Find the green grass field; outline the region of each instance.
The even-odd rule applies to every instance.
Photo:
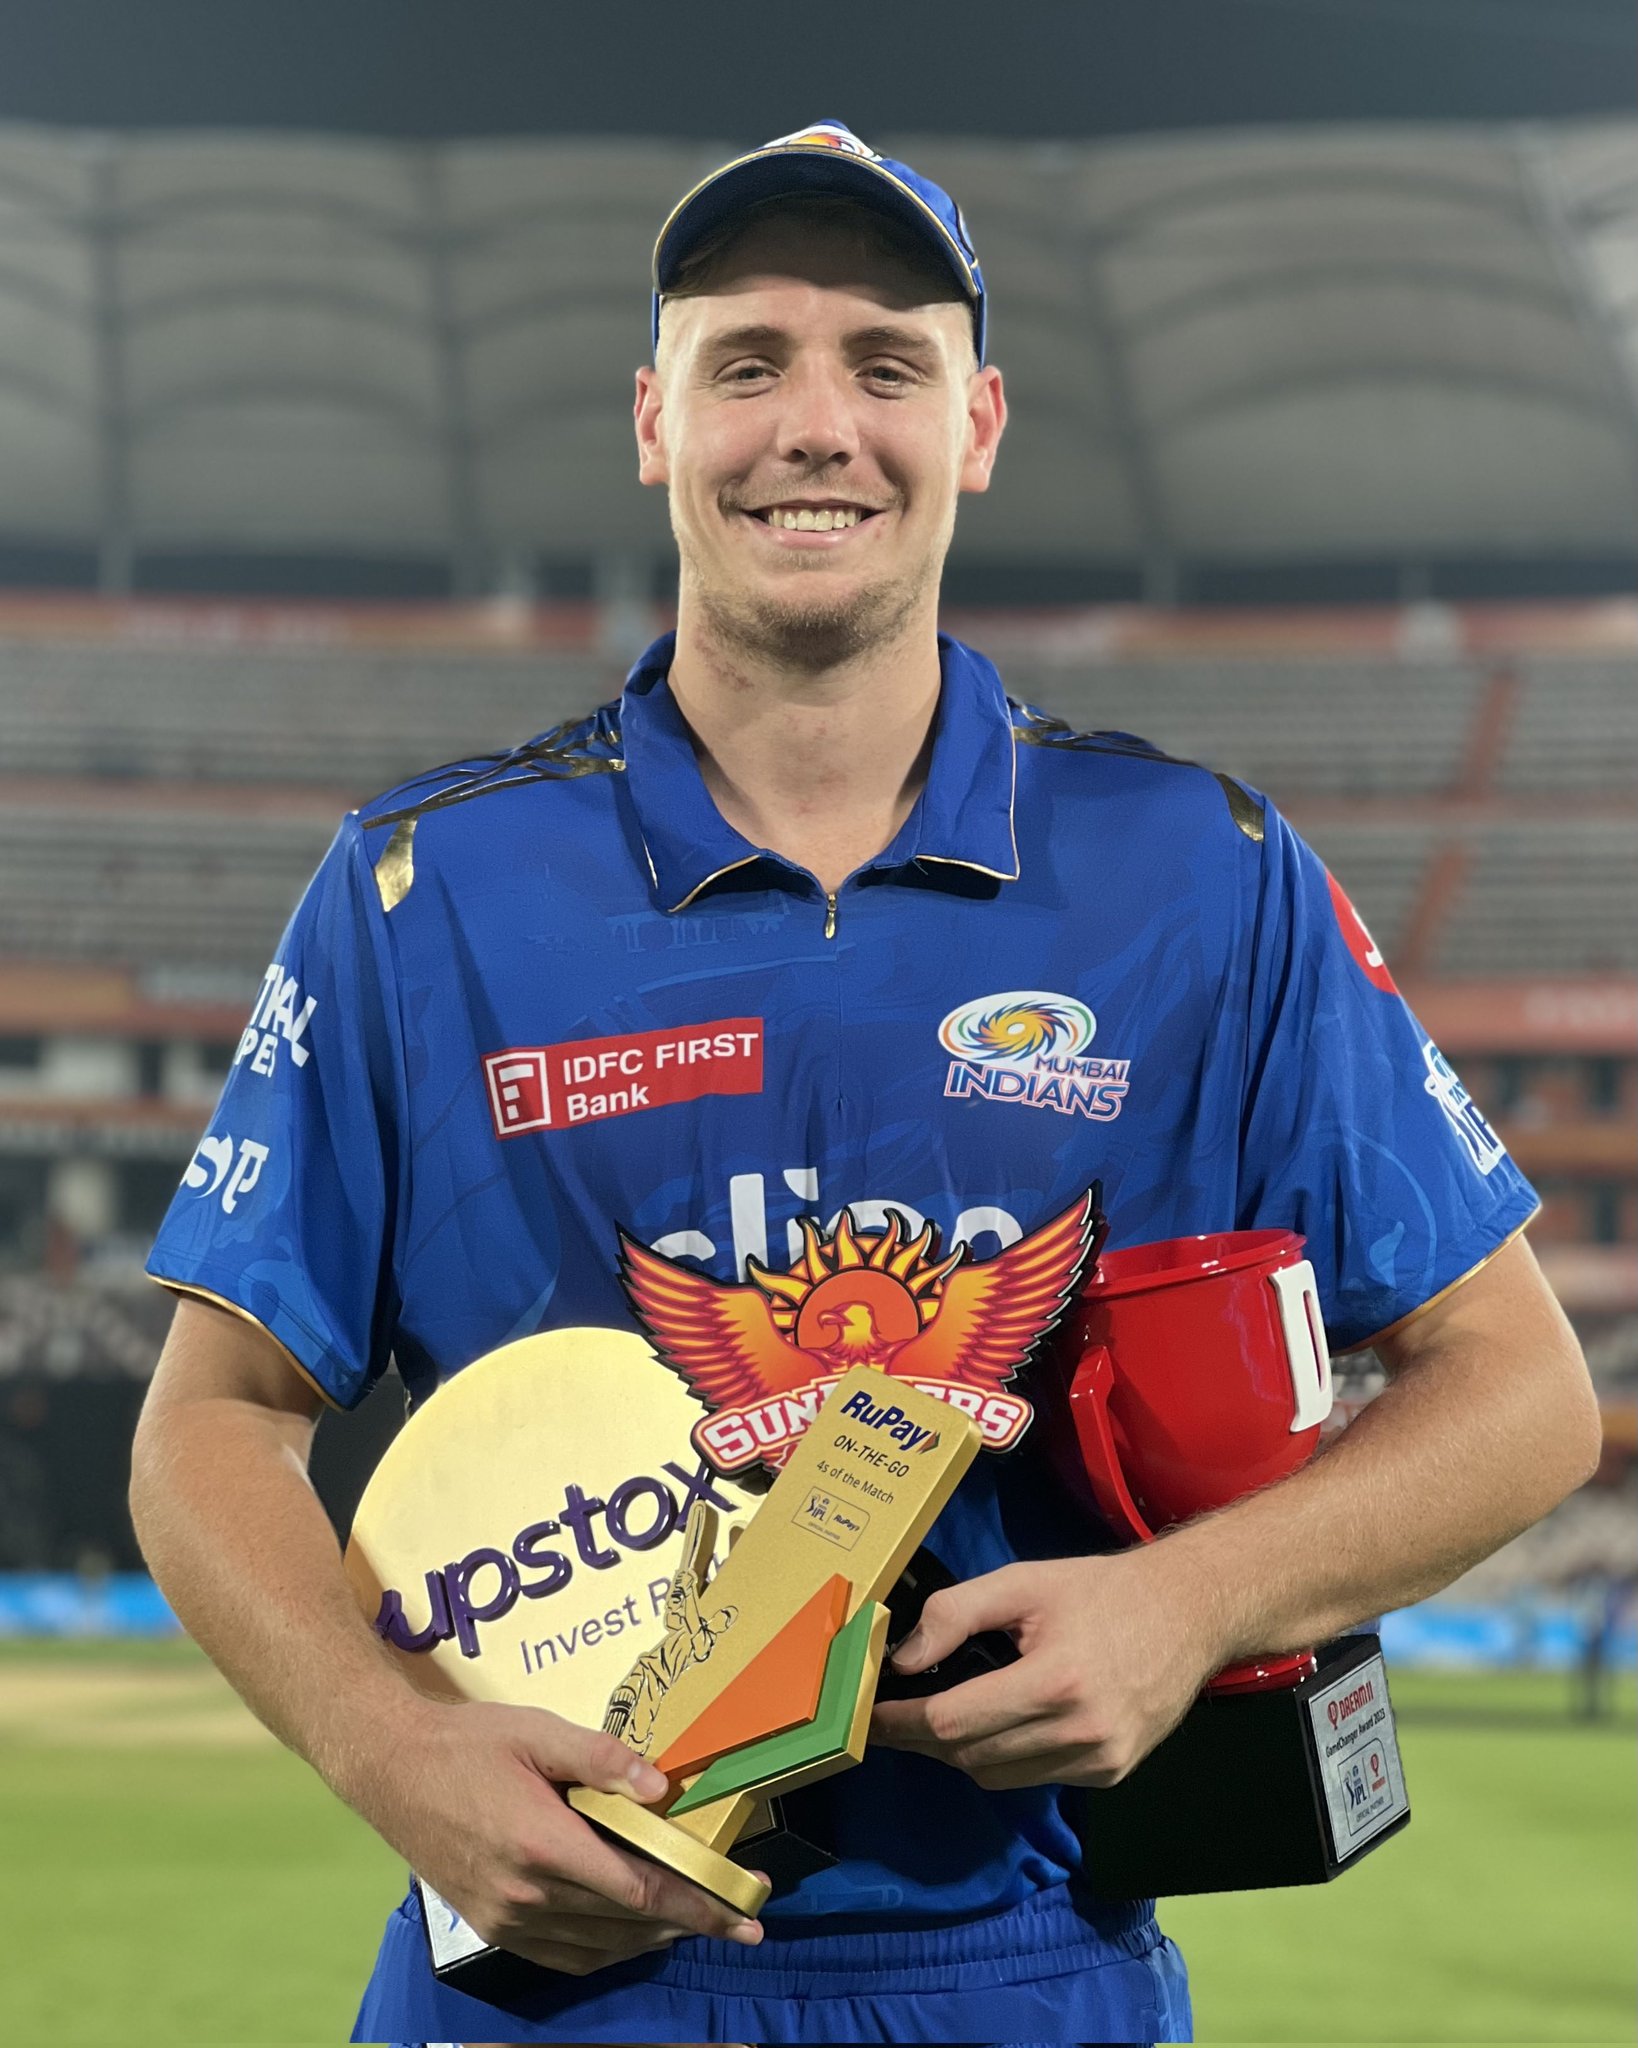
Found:
[[[64,2047],[344,2042],[384,1917],[402,1890],[398,1861],[253,1723],[188,1645],[0,1647],[0,2042]],[[1617,1721],[1587,1728],[1566,1718],[1567,1681],[1538,1676],[1474,1679],[1403,1673],[1394,1678],[1414,1818],[1410,1829],[1333,1887],[1173,1902],[1161,1915],[1190,1958],[1201,2042],[1632,2042],[1638,1979],[1634,1950],[1638,1816],[1630,1684]]]

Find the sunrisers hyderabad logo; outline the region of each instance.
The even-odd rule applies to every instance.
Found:
[[[974,1261],[963,1243],[942,1259],[933,1224],[911,1238],[893,1210],[879,1231],[860,1231],[844,1208],[829,1237],[809,1219],[802,1220],[803,1255],[787,1273],[776,1273],[749,1259],[747,1286],[722,1282],[665,1258],[621,1233],[621,1275],[630,1299],[659,1356],[711,1410],[690,1433],[699,1454],[724,1475],[758,1464],[782,1468],[834,1382],[854,1366],[867,1365],[904,1380],[975,1418],[987,1449],[1003,1452],[1016,1444],[1032,1419],[1032,1404],[1005,1387],[1060,1318],[1073,1294],[1088,1248],[1092,1201],[1086,1195],[1052,1221],[987,1261]]]

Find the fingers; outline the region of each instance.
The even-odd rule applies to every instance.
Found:
[[[877,1702],[871,1719],[871,1738],[893,1747],[946,1749],[953,1743],[977,1740],[1048,1718],[1063,1708],[1059,1687],[1041,1672],[1036,1662],[1026,1657],[1000,1671],[983,1674],[945,1691],[919,1699]]]
[[[556,1782],[576,1783],[645,1800],[657,1799],[669,1788],[664,1775],[611,1735],[583,1727],[542,1709],[525,1709],[522,1729],[525,1752],[542,1774]]]
[[[565,1818],[575,1823],[542,1859],[543,1873],[550,1878],[565,1878],[597,1896],[599,1913],[607,1913],[610,1905],[634,1917],[664,1923],[692,1933],[754,1946],[762,1940],[761,1925],[660,1865],[620,1849],[565,1808]]]
[[[689,1930],[671,1924],[627,1915],[618,1917],[579,1912],[542,1914],[539,1925],[542,1936],[584,1948],[611,1959],[682,1938]]]
[[[893,1655],[894,1666],[907,1673],[919,1671],[949,1655],[972,1635],[989,1628],[1010,1628],[1023,1619],[1029,1575],[1028,1566],[1009,1565],[974,1579],[939,1590],[927,1599],[917,1626]]]
[[[539,1886],[537,1903],[540,1914],[553,1919],[584,1919],[630,1930],[635,1927],[650,1929],[663,1924],[633,1908],[619,1904],[599,1893],[575,1883],[559,1879],[545,1881]],[[673,1934],[686,1931],[679,1927],[672,1927]]]

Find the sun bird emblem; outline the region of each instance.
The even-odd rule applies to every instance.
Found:
[[[834,1382],[854,1366],[870,1364],[974,1416],[988,1450],[1004,1451],[1019,1441],[1033,1414],[1030,1402],[1005,1388],[1065,1311],[1085,1262],[1091,1210],[1086,1196],[1058,1217],[989,1260],[973,1261],[964,1243],[941,1257],[937,1230],[930,1223],[912,1236],[892,1209],[879,1231],[859,1230],[845,1208],[828,1237],[811,1219],[802,1220],[803,1253],[789,1271],[779,1274],[749,1259],[746,1285],[720,1282],[653,1252],[621,1232],[620,1270],[629,1299],[661,1358],[711,1411],[691,1432],[699,1454],[725,1475],[759,1463],[780,1469]]]

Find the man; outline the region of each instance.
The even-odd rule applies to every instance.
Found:
[[[1118,736],[1084,737],[1009,703],[990,664],[937,632],[938,583],[960,493],[986,489],[1007,416],[1000,372],[984,363],[984,284],[960,215],[941,190],[827,123],[729,165],[679,206],[656,247],[655,364],[636,373],[640,478],[668,491],[680,558],[678,628],[639,661],[620,703],[502,758],[434,772],[349,816],[287,934],[202,1156],[256,1160],[254,1179],[192,1169],[159,1236],[150,1270],[184,1295],[137,1440],[132,1505],[153,1568],[183,1619],[263,1718],[484,1934],[544,1966],[535,1991],[501,2011],[434,1983],[411,1901],[391,1921],[356,2039],[1177,2040],[1190,2026],[1182,1966],[1146,1908],[1086,1896],[1056,1787],[1118,1780],[1171,1728],[1212,1672],[1241,1655],[1303,1646],[1434,1590],[1557,1501],[1592,1469],[1599,1425],[1579,1353],[1520,1236],[1535,1200],[1403,1004],[1351,907],[1269,804],[1236,783]],[[358,1614],[302,1468],[321,1399],[351,1405],[392,1355],[417,1403],[471,1359],[535,1329],[631,1322],[616,1238],[725,1282],[789,1270],[787,1301],[900,1224],[924,1274],[957,1247],[993,1258],[1061,1216],[1101,1176],[1118,1242],[1275,1224],[1305,1232],[1334,1342],[1377,1345],[1393,1384],[1329,1453],[1300,1475],[1141,1550],[1105,1557],[1050,1480],[1042,1427],[976,1462],[931,1539],[959,1583],[933,1599],[902,1663],[919,1669],[979,1629],[1011,1630],[1018,1662],[934,1699],[879,1705],[870,1756],[828,1789],[839,1861],[748,1922],[583,1826],[555,1788],[574,1779],[651,1799],[664,1782],[614,1741],[535,1710],[434,1704],[411,1694]],[[665,1102],[610,1088],[552,1099],[535,1052],[677,1027],[708,1050]],[[1057,1049],[1075,1089],[979,1085],[1021,1043]]]

